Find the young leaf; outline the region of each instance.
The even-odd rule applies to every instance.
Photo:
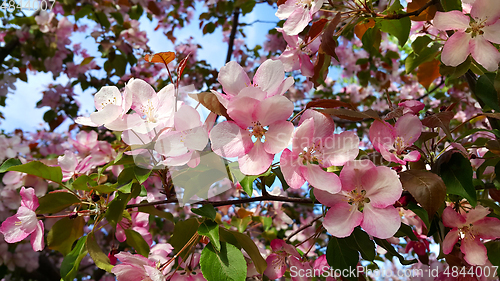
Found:
[[[108,272],[111,272],[113,265],[111,265],[110,261],[106,254],[103,253],[96,240],[93,232],[92,232],[87,235],[87,250],[90,256],[96,265],[98,267]]]
[[[306,108],[316,107],[325,108],[333,108],[344,107],[349,108],[354,110],[355,109],[351,104],[337,100],[331,99],[316,99],[318,100],[313,100],[308,103],[307,102]]]
[[[88,254],[87,250],[85,246],[87,238],[87,236],[82,236],[78,241],[75,246],[68,255],[66,255],[61,264],[60,272],[61,276],[64,281],[73,281],[78,271],[81,260]]]
[[[189,94],[187,95],[199,102],[209,110],[214,113],[218,115],[224,116],[228,120],[232,120],[227,113],[227,109],[219,102],[216,95],[210,92],[201,92],[203,93],[195,94]]]
[[[372,119],[381,120],[377,113],[373,110],[371,109],[361,112],[348,109],[340,108],[329,108],[327,109],[316,110],[318,111],[327,114],[336,116],[340,118],[352,121],[361,121],[367,119]]]
[[[441,63],[437,60],[433,60],[421,64],[418,68],[417,75],[418,81],[424,88],[428,89],[432,83],[435,79],[441,76],[440,71],[439,73]]]
[[[434,128],[439,127],[443,129],[443,130],[450,139],[452,139],[451,132],[450,134],[449,124],[453,117],[456,114],[450,111],[443,111],[445,112],[441,112],[434,114],[433,114],[423,119],[422,122],[423,125],[430,128]]]
[[[380,30],[390,34],[394,36],[398,39],[400,46],[404,46],[409,36],[411,25],[411,21],[409,17],[405,17],[400,19],[381,20],[380,25]]]
[[[436,5],[431,5],[422,12],[417,16],[412,16],[409,18],[413,21],[431,21],[434,17],[437,10]],[[414,0],[410,3],[408,3],[407,8],[407,12],[411,12],[416,11],[422,8],[428,1],[429,0]]]
[[[220,251],[219,231],[219,227],[218,224],[211,220],[206,220],[202,223],[201,223],[198,229],[198,234],[208,237],[213,245],[217,252]]]
[[[84,218],[79,216],[73,219],[66,217],[59,220],[53,225],[49,232],[47,236],[47,240],[48,248],[53,250],[58,251],[64,255],[67,255],[71,250],[74,241],[79,238],[83,236],[83,230],[85,223]]]
[[[334,35],[335,30],[338,24],[340,23],[341,19],[341,14],[339,11],[326,27],[324,32],[322,36],[321,45],[320,47],[323,52],[328,55],[333,57],[338,61],[340,60],[335,52],[335,48],[337,47],[337,41],[335,36]]]
[[[43,214],[56,213],[76,203],[80,203],[80,199],[73,194],[68,192],[53,192],[47,194],[39,199],[39,206],[36,211],[39,214]]]
[[[169,63],[175,59],[175,53],[173,52],[159,52],[161,53],[156,53],[152,55],[146,54],[144,57],[145,60],[149,62],[156,63],[164,63],[167,67],[168,63]]]
[[[141,234],[131,229],[125,229],[126,240],[128,244],[134,248],[138,254],[139,254],[147,258],[149,254],[150,249],[148,244],[144,239]]]
[[[434,215],[443,203],[446,197],[446,186],[441,177],[431,172],[423,170],[408,170],[400,173],[400,180],[404,189],[410,192],[410,193],[415,199],[427,212],[431,221]]]
[[[448,194],[453,194],[461,196],[467,199],[472,206],[475,207],[477,203],[476,195],[476,191],[472,181],[473,172],[470,161],[462,156],[460,153],[453,153],[450,159],[447,163],[442,163],[440,170],[441,176],[446,186]]]
[[[209,218],[213,220],[215,220],[217,212],[215,208],[210,204],[206,204],[199,208],[195,208],[191,209],[192,212],[201,216]]]
[[[222,280],[231,281],[245,281],[246,279],[247,269],[246,262],[242,253],[239,249],[232,245],[224,242],[222,242],[220,246],[220,252],[216,251],[210,242],[202,251],[200,259],[200,264],[203,275],[208,281],[218,281]]]

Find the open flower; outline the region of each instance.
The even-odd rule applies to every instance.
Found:
[[[15,243],[21,241],[31,234],[31,244],[34,251],[41,251],[44,247],[44,241],[43,236],[44,230],[44,226],[43,222],[38,220],[35,211],[39,207],[38,199],[35,194],[35,190],[32,188],[25,189],[24,185],[21,189],[20,194],[22,198],[21,205],[15,215],[8,218],[3,222],[0,228],[0,233],[4,234],[4,238],[7,243]]]
[[[385,160],[405,165],[407,161],[414,162],[420,160],[420,153],[414,150],[408,153],[406,151],[420,136],[422,129],[422,124],[418,117],[412,114],[408,113],[399,118],[394,126],[384,121],[375,120],[370,128],[369,134],[370,140],[376,150],[380,152]]]
[[[332,193],[336,193],[340,191],[341,187],[340,179],[336,174],[325,171],[322,169],[332,166],[342,166],[347,162],[355,159],[359,151],[359,139],[355,133],[351,132],[344,132],[340,134],[334,134],[334,122],[330,117],[313,110],[306,110],[302,116],[300,125],[296,131],[292,143],[292,151],[285,149],[280,158],[281,168],[285,179],[291,188],[300,188],[307,181],[316,188]]]
[[[460,238],[461,241],[460,251],[465,255],[464,258],[470,265],[482,265],[486,264],[488,260],[486,248],[479,239],[493,239],[500,238],[500,219],[485,216],[491,212],[487,209],[479,204],[475,209],[472,209],[467,213],[463,215],[456,212],[451,207],[447,207],[443,212],[443,224],[447,227],[452,228],[446,236],[443,242],[443,252],[448,255]]]
[[[271,241],[271,248],[273,253],[269,255],[266,259],[267,265],[268,265],[264,273],[267,277],[273,280],[281,277],[285,274],[287,266],[287,257],[290,264],[292,259],[300,260],[300,256],[295,247],[291,245],[280,239],[275,239]]]
[[[287,19],[283,26],[285,33],[289,35],[296,35],[300,33],[309,23],[312,19],[313,14],[315,14],[322,6],[325,0],[289,0],[279,6],[277,11],[275,15],[281,20]]]
[[[360,225],[368,234],[381,239],[386,239],[392,237],[397,231],[401,224],[401,219],[398,211],[393,205],[400,197],[402,193],[402,185],[396,172],[387,167],[381,166],[378,167],[369,160],[355,160],[347,163],[343,168],[340,174],[340,178],[342,185],[342,190],[337,194],[332,194],[319,189],[315,189],[314,193],[317,199],[323,204],[330,207],[324,219],[323,225],[328,232],[334,236],[339,237],[346,237],[350,235],[356,226]]]
[[[441,12],[437,12],[433,22],[435,27],[440,30],[457,30],[448,40],[445,44],[442,51],[441,59],[444,64],[452,66],[458,66],[466,60],[469,54],[480,64],[489,71],[496,71],[500,60],[500,52],[489,42],[500,44],[500,7],[497,0],[476,0],[473,5],[470,14],[471,18],[459,11]]]
[[[276,29],[283,34],[283,37],[286,41],[288,45],[281,55],[280,54],[279,60],[283,62],[284,68],[285,71],[290,72],[294,70],[300,70],[302,75],[308,77],[312,77],[314,74],[314,66],[309,56],[317,52],[321,41],[317,39],[311,42],[305,42],[297,35],[287,35],[281,27]]]
[[[149,281],[165,281],[166,279],[162,272],[158,269],[158,265],[156,262],[142,256],[138,254],[133,254],[126,252],[121,252],[115,255],[121,262],[121,264],[114,266],[111,272],[116,275],[117,281],[134,281],[138,280]]]

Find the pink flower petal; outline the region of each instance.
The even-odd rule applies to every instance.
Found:
[[[455,67],[459,65],[465,61],[470,53],[471,47],[470,49],[469,42],[471,41],[471,37],[470,33],[466,33],[462,31],[457,31],[451,36],[445,44],[442,50],[441,61],[446,65]]]
[[[145,265],[144,268],[144,269],[148,276],[152,281],[164,281],[166,280],[164,275],[155,267]]]
[[[486,239],[493,239],[500,238],[500,221],[498,218],[490,217],[485,217],[485,218],[474,223],[473,228],[473,230],[476,235],[476,237]]]
[[[299,126],[306,120],[313,117],[314,123],[314,139],[320,139],[331,136],[335,128],[333,119],[329,116],[312,109],[307,109],[302,115],[300,119]]]
[[[354,132],[346,131],[339,134],[335,134],[327,138],[322,141],[323,147],[321,148],[323,164],[322,162],[321,167],[338,166],[343,166],[347,162],[355,159],[359,153],[359,138]]]
[[[271,97],[276,95],[281,96],[295,83],[295,80],[292,78],[294,77],[288,77],[282,82],[274,92],[269,92],[267,93],[267,97]]]
[[[122,107],[118,105],[110,104],[98,111],[90,114],[90,118],[91,122],[92,122],[99,125],[110,123],[120,117],[122,113]]]
[[[113,105],[117,105],[121,107],[122,100],[122,96],[120,92],[117,87],[113,86],[104,86],[95,94],[94,99],[94,104],[97,110],[99,111],[101,110],[108,105],[113,104]]]
[[[312,18],[308,10],[300,6],[298,6],[288,18],[285,23],[284,22],[283,28],[286,34],[291,35],[296,35],[303,31],[306,26],[308,25]]]
[[[293,137],[292,144],[292,150],[295,155],[299,155],[305,148],[310,148],[313,144],[313,136],[315,128],[314,126],[314,122],[313,118],[309,118],[304,121],[297,129]]]
[[[235,61],[229,61],[225,66],[221,67],[217,80],[219,81],[223,88],[224,92],[228,95],[236,96],[242,89],[251,85],[251,82],[243,68]]]
[[[488,25],[481,29],[484,32],[483,37],[487,40],[493,43],[500,44],[500,20],[497,20],[494,24]]]
[[[329,192],[319,189],[314,189],[314,195],[319,202],[326,206],[331,207],[335,205],[343,202],[347,202],[347,197],[341,193],[333,194]]]
[[[329,209],[323,221],[323,225],[327,231],[333,236],[341,238],[349,236],[351,234],[355,227],[361,224],[363,220],[363,214],[359,212],[356,206],[352,206],[345,202],[337,204]]]
[[[488,25],[494,23],[500,16],[500,7],[496,0],[476,0],[472,6],[471,12],[471,16],[479,22],[485,21],[485,24]]]
[[[474,224],[475,222],[480,220],[486,217],[491,211],[487,208],[483,206],[479,205],[475,207],[477,208],[472,209],[466,214],[464,216],[466,219],[466,224]]]
[[[302,187],[306,180],[304,179],[300,170],[300,165],[298,161],[301,161],[298,157],[293,155],[293,154],[289,149],[285,149],[281,155],[280,162],[281,166],[281,170],[286,181],[291,188],[296,189]]]
[[[457,228],[450,230],[446,236],[443,242],[443,252],[444,254],[448,254],[452,252],[453,249],[455,244],[458,242],[459,238],[459,233]]]
[[[20,191],[20,194],[22,198],[21,205],[22,206],[24,206],[33,211],[35,211],[38,207],[39,206],[38,199],[33,188],[27,188],[27,189],[23,186]]]
[[[253,122],[260,121],[254,117],[254,113],[256,109],[260,103],[260,101],[249,97],[237,97],[232,100],[229,104],[227,110],[228,115],[243,129],[245,129],[249,127],[254,126]]]
[[[320,166],[312,164],[308,164],[305,166],[300,167],[303,176],[310,184],[316,188],[329,192],[333,194],[338,193],[342,187],[340,179],[335,173],[330,173],[323,170]]]
[[[276,154],[280,152],[284,149],[289,145],[294,128],[294,126],[291,122],[285,121],[279,121],[270,125],[268,130],[265,134],[265,138],[264,147],[265,151],[271,154]]]
[[[370,200],[371,205],[376,208],[384,208],[393,204],[401,197],[402,191],[402,185],[396,172],[388,167],[379,166],[365,172],[361,180],[362,186],[366,191],[366,195]]]
[[[314,74],[314,66],[309,56],[305,53],[300,53],[302,54],[299,54],[300,63],[301,67],[300,66],[301,73],[303,76],[308,77],[312,77]]]
[[[387,239],[392,237],[397,232],[401,225],[401,219],[398,211],[395,207],[391,206],[384,208],[376,208],[369,203],[364,205],[363,214],[364,217],[361,226],[367,233],[375,237],[382,239]]]
[[[403,156],[403,161],[414,162],[418,161],[421,157],[421,155],[419,151],[414,150],[409,153]],[[404,163],[398,162],[398,163],[402,164],[406,164]]]
[[[192,107],[188,105],[182,105],[177,111],[175,114],[174,118],[174,122],[176,130],[181,131],[192,129],[198,127],[200,127],[202,124],[200,120],[200,116],[197,110]]]
[[[256,141],[252,149],[245,156],[239,157],[238,161],[240,170],[243,174],[248,175],[259,175],[267,171],[267,170],[272,163],[274,155],[267,153],[264,149],[264,145],[260,141]]]
[[[247,88],[243,88],[239,93],[237,97],[239,98],[242,97],[247,97],[261,101],[265,99],[267,95],[267,93],[263,91],[259,88],[253,87],[245,87]]]
[[[110,130],[117,131],[123,131],[128,130],[134,128],[134,130],[138,130],[135,128],[144,124],[144,120],[137,114],[127,114],[109,123],[106,123],[104,126]],[[142,131],[146,132],[149,130],[143,130]]]
[[[231,121],[228,121],[217,124],[210,132],[210,137],[212,149],[217,155],[224,157],[238,157],[242,156],[248,152],[253,148],[253,143],[247,131],[242,129],[235,123]]]
[[[280,20],[283,20],[289,17],[294,11],[297,8],[296,1],[292,0],[288,1],[284,1],[286,2],[281,5],[279,5],[278,10],[275,14]]]
[[[158,97],[155,91],[151,85],[143,80],[139,79],[131,79],[127,84],[124,91],[127,91],[127,94],[132,95],[132,104],[131,108],[142,115],[146,115],[151,112],[151,108],[156,109],[159,103]]]
[[[422,124],[420,120],[417,116],[410,114],[405,114],[396,121],[395,127],[395,131],[397,136],[402,138],[406,147],[410,146],[420,137],[422,130]]]
[[[123,263],[133,264],[138,266],[151,265],[149,266],[154,265],[154,262],[153,262],[146,258],[138,254],[132,254],[128,252],[123,252],[123,251],[115,255],[116,259],[117,258]]]
[[[449,206],[444,209],[442,216],[444,226],[452,228],[460,228],[466,224],[466,219],[461,215],[454,211],[452,207]]]
[[[484,265],[488,260],[486,247],[484,246],[478,238],[474,239],[470,237],[466,237],[466,239],[462,239],[460,248],[462,253],[465,255],[464,258],[470,265]]]
[[[292,102],[287,98],[283,96],[274,96],[265,99],[257,105],[255,112],[255,119],[259,121],[263,126],[266,126],[279,121],[284,121],[288,119],[292,115],[294,106]]]
[[[342,190],[347,191],[351,191],[362,185],[362,180],[361,180],[364,175],[368,170],[377,167],[369,160],[354,160],[346,163],[340,173],[340,177],[342,184]]]
[[[15,243],[20,241],[26,238],[30,234],[36,230],[38,221],[35,212],[21,205],[15,215],[8,218],[3,222],[0,228],[0,232],[4,235],[4,240],[8,243]]]
[[[266,259],[267,267],[264,273],[268,278],[272,280],[280,278],[285,274],[286,268],[286,264],[284,259],[285,258],[274,253],[269,255]]]
[[[254,87],[258,87],[264,92],[269,93],[273,93],[279,87],[282,82],[284,78],[284,69],[282,61],[276,60],[268,59],[261,64],[257,70],[253,79],[253,83]]]
[[[38,221],[37,226],[35,230],[31,235],[30,240],[32,247],[34,251],[42,251],[44,247],[44,225],[42,221]]]
[[[493,72],[498,69],[498,65],[500,61],[500,52],[490,43],[481,35],[478,35],[470,41],[470,46],[472,57],[488,71]]]
[[[444,12],[436,12],[433,22],[434,27],[440,30],[458,30],[462,31],[466,30],[469,26],[470,18],[461,12],[462,11],[455,10],[454,11]]]

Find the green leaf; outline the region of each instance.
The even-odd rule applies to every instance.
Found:
[[[416,68],[423,63],[431,60],[435,58],[436,57],[441,46],[440,44],[433,43],[430,47],[426,47],[417,54],[413,53],[409,55],[408,56],[405,61],[405,66],[406,72],[407,74],[411,72]]]
[[[102,184],[104,185],[100,185],[92,187],[95,191],[97,191],[102,194],[109,194],[116,191],[116,189],[114,185],[108,184]]]
[[[260,253],[258,248],[253,241],[248,235],[234,231],[228,230],[220,226],[220,237],[221,241],[230,243],[239,248],[243,248],[252,260],[256,268],[259,273],[263,274],[263,273],[267,267],[267,263]]]
[[[397,237],[405,237],[405,236],[409,238],[413,241],[418,241],[418,239],[410,226],[406,224],[402,223],[401,222],[401,226],[397,232],[394,236]]]
[[[152,170],[147,169],[143,169],[139,167],[135,166],[134,167],[134,173],[135,177],[140,184],[141,184],[146,181],[149,177],[152,171]]]
[[[173,216],[171,213],[163,211],[157,209],[153,206],[141,206],[143,207],[139,207],[138,210],[140,212],[147,213],[154,216],[166,219],[173,222],[174,220]]]
[[[381,33],[378,27],[376,26],[368,29],[364,34],[362,38],[363,48],[367,51],[372,55],[377,56],[375,55],[380,55],[379,51],[379,47],[381,42]]]
[[[59,220],[53,225],[49,232],[47,236],[47,240],[48,248],[57,251],[61,253],[65,256],[70,252],[74,241],[84,235],[83,229],[85,225],[85,220],[79,216],[73,219],[66,217]]]
[[[359,227],[356,227],[353,232],[350,236],[343,239],[351,248],[356,250],[360,252],[363,259],[370,261],[374,261],[376,255],[374,242],[370,239],[369,235],[365,232]]]
[[[106,15],[102,12],[97,12],[95,13],[99,23],[104,27],[107,29],[109,29],[110,25],[110,23]]]
[[[43,214],[56,213],[74,204],[82,202],[74,194],[67,192],[61,191],[63,192],[55,192],[49,193],[39,199],[39,206],[36,211],[39,214]]]
[[[199,208],[195,208],[191,209],[192,212],[201,216],[204,217],[211,218],[209,219],[215,220],[216,218],[217,211],[216,210],[211,204],[206,204]]]
[[[48,180],[55,182],[62,185],[62,177],[63,179],[62,171],[60,167],[50,167],[38,161],[32,161],[22,165],[12,166],[5,170],[8,171],[16,171],[25,173],[39,177]]]
[[[244,257],[241,251],[233,245],[223,242],[221,242],[220,252],[215,251],[214,246],[210,242],[202,251],[200,259],[200,264],[203,275],[208,281],[246,281],[247,267]]]
[[[500,265],[500,241],[490,241],[486,243],[485,244],[487,251],[488,258],[492,265],[495,266],[499,267]]]
[[[471,66],[472,61],[472,57],[468,55],[468,58],[462,63],[456,67],[447,66],[443,64],[440,65],[440,74],[444,76],[448,76],[449,79],[454,79],[458,78],[462,76],[468,71]]]
[[[4,173],[10,168],[16,166],[22,165],[21,161],[19,159],[15,158],[13,158],[6,160],[0,167],[0,173]]]
[[[200,224],[196,218],[191,218],[184,221],[180,221],[175,224],[173,235],[169,242],[174,248],[177,253],[181,250],[198,230]]]
[[[461,0],[441,0],[441,3],[445,11],[446,12],[454,10],[457,10],[462,11],[462,5]]]
[[[410,193],[415,199],[427,212],[431,221],[434,215],[443,203],[446,197],[446,186],[441,177],[431,172],[424,170],[408,170],[400,173],[400,180],[404,189],[410,192]]]
[[[430,223],[428,214],[426,210],[419,206],[415,203],[413,202],[411,202],[407,205],[408,209],[409,209],[415,213],[418,217],[420,217],[428,229],[430,228]]]
[[[235,226],[238,230],[240,232],[244,232],[252,220],[251,216],[247,216],[243,218],[238,218],[240,217],[233,216],[231,219],[231,225]]]
[[[142,236],[142,235],[135,231],[131,229],[125,229],[126,241],[127,243],[135,249],[137,253],[147,258],[149,254],[149,249],[150,249],[148,244]]]
[[[397,19],[385,20],[381,20],[380,25],[380,30],[390,34],[394,36],[398,39],[400,46],[404,46],[408,39],[411,26],[411,21],[409,17],[403,17],[405,18]]]
[[[498,112],[500,112],[500,108],[499,103],[497,92],[494,86],[495,77],[495,73],[489,73],[482,76],[478,79],[475,92],[478,98],[482,100],[486,105]]]
[[[71,187],[76,190],[79,190],[90,191],[92,186],[97,186],[97,183],[90,177],[86,175],[81,175],[72,183]]]
[[[241,185],[246,194],[251,197],[253,193],[253,183],[257,178],[261,177],[265,177],[270,175],[271,171],[269,168],[265,173],[258,175],[249,176],[245,176],[240,182]]]
[[[62,262],[61,266],[60,271],[61,276],[64,281],[73,281],[77,274],[81,260],[88,254],[87,250],[85,246],[87,238],[87,236],[82,236],[78,241],[73,249],[68,255],[66,255]]]
[[[392,244],[385,239],[374,238],[374,241],[380,246],[386,250],[388,251],[385,255],[387,259],[392,260],[392,257],[397,257],[402,265],[409,265],[418,262],[418,260],[417,259],[407,260],[392,246]]]
[[[92,259],[96,265],[98,267],[108,272],[111,272],[113,265],[111,265],[110,261],[106,254],[103,253],[103,252],[97,243],[93,232],[92,232],[87,235],[87,247],[86,247],[89,254]]]
[[[335,270],[350,270],[356,267],[359,260],[359,256],[358,251],[351,248],[347,243],[346,239],[339,239],[335,237],[331,237],[328,244],[326,252],[326,256],[328,264]],[[352,280],[358,280],[354,277],[347,277],[347,279]]]
[[[447,163],[442,164],[440,170],[442,179],[447,187],[447,193],[461,196],[467,199],[472,206],[475,207],[477,203],[476,195],[476,191],[472,181],[473,172],[470,161],[462,156],[460,153],[453,153],[450,159]]]
[[[278,167],[272,170],[272,171],[279,179],[282,185],[282,189],[286,191],[290,187],[286,181],[283,175],[280,167]]]
[[[129,200],[129,194],[125,194],[120,192],[117,192],[115,198],[111,201],[105,214],[106,219],[116,228],[117,223],[121,221],[123,213],[124,210]]]
[[[216,250],[216,251],[220,251],[219,231],[219,227],[217,223],[211,220],[206,220],[199,226],[198,233],[199,234],[203,236],[207,236],[210,240]]]
[[[433,41],[429,36],[425,35],[426,36],[420,36],[416,38],[412,44],[412,48],[414,52],[414,53],[419,54],[423,49],[427,47],[429,43]]]

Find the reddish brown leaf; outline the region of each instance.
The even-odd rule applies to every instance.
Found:
[[[414,21],[429,21],[433,19],[437,10],[436,5],[432,5],[425,10],[417,16],[411,16],[410,19]],[[414,0],[410,3],[408,3],[407,10],[407,12],[411,12],[416,11],[423,7],[429,1],[427,0]]]
[[[144,58],[146,61],[154,63],[164,63],[166,67],[168,64],[169,63],[175,59],[175,53],[173,52],[162,52],[151,55],[147,54],[146,54]]]
[[[319,100],[314,100],[310,102],[306,105],[306,109],[309,108],[314,107],[327,108],[331,108],[344,107],[352,109],[354,109],[354,108],[351,104],[343,102],[338,100],[328,99],[317,99]]]
[[[147,8],[155,15],[161,15],[161,11],[155,2],[156,1],[149,1]]]
[[[181,77],[186,65],[190,55],[190,52],[185,58],[181,60],[177,68],[177,73],[178,79]]]
[[[500,155],[500,142],[497,140],[491,140],[486,143],[486,149],[487,147],[490,151],[491,152],[495,154]]]
[[[277,5],[279,6],[285,3],[286,3],[287,0],[278,0]]]
[[[341,12],[337,13],[335,17],[328,23],[322,36],[321,49],[323,52],[333,57],[338,61],[339,61],[338,57],[335,52],[335,47],[336,49],[337,43],[336,38],[334,38],[335,29],[340,22],[341,20]]]
[[[366,31],[371,28],[375,26],[375,21],[371,18],[367,20],[365,20],[361,22],[355,26],[354,31],[356,35],[359,39],[362,39],[363,36]]]
[[[309,31],[306,42],[308,42],[312,41],[317,37],[320,35],[324,28],[324,27],[328,21],[328,19],[324,18],[321,19],[313,23]]]
[[[427,212],[430,220],[433,220],[434,215],[443,203],[446,197],[446,186],[441,178],[437,175],[431,172],[424,170],[409,170],[404,172],[400,173],[400,180],[404,189],[408,191],[415,199]]]
[[[450,121],[452,120],[455,114],[453,112],[449,111],[443,111],[445,112],[440,112],[429,116],[422,120],[422,124],[427,127],[431,128],[435,128],[439,127],[442,128],[449,138],[452,139],[450,131],[449,126]]]
[[[424,88],[428,89],[434,80],[441,76],[439,71],[440,67],[440,62],[437,60],[431,60],[433,61],[426,62],[421,64],[418,68],[417,75],[418,81]]]
[[[216,95],[210,92],[201,92],[203,93],[195,94],[187,94],[191,97],[199,102],[209,110],[214,113],[218,115],[224,116],[228,120],[233,120],[228,116],[226,108],[219,102]]]
[[[322,51],[320,46],[317,59],[314,66],[314,73],[313,77],[310,78],[310,81],[312,81],[316,87],[322,84],[325,80],[327,76],[328,72],[328,68],[330,64],[330,56],[326,56]]]
[[[381,120],[377,113],[373,110],[370,109],[366,111],[362,112],[352,110],[348,109],[338,108],[329,108],[327,109],[316,110],[318,111],[327,114],[336,116],[340,118],[352,121],[361,121],[367,119],[372,119]]]
[[[118,5],[121,6],[131,7],[132,6],[129,0],[118,0]]]

